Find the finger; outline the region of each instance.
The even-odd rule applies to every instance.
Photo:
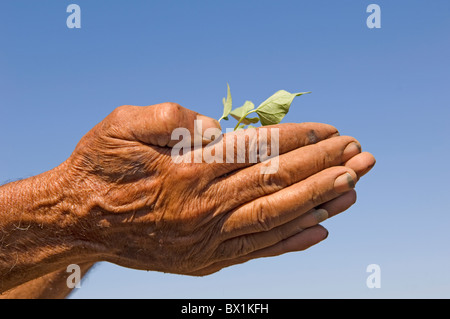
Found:
[[[351,207],[356,201],[356,191],[353,189],[336,198],[321,205],[316,208],[312,209],[306,213],[295,219],[299,226],[299,227],[306,228],[316,225],[331,217],[343,212]],[[292,221],[288,223],[292,223]]]
[[[322,209],[327,211],[328,215],[327,219],[328,218],[330,218],[345,211],[350,208],[353,204],[355,204],[357,198],[357,194],[355,190],[353,189],[338,197],[319,206],[318,205],[318,209]],[[321,221],[318,222],[322,222],[322,219]]]
[[[203,132],[210,128],[216,129],[220,135],[221,131],[220,124],[214,119],[205,116],[174,103],[163,103],[144,107],[127,105],[120,107],[113,111],[109,117],[111,124],[119,134],[124,134],[123,138],[132,139],[137,140],[144,143],[163,147],[167,146],[171,147],[178,143],[181,135],[173,134],[175,130],[181,128],[186,129],[177,131],[186,135],[193,145],[195,137],[200,138],[200,144],[208,143],[212,141],[207,139],[202,140]]]
[[[369,172],[375,165],[376,161],[373,155],[367,152],[362,152],[362,153],[349,159],[345,164],[345,166],[351,168],[355,171],[358,176],[358,178],[360,178]]]
[[[322,205],[317,209],[312,209],[306,213],[297,217],[290,221],[266,231],[257,233],[253,233],[229,239],[219,245],[218,250],[220,259],[226,259],[235,258],[241,255],[246,255],[253,251],[262,249],[273,245],[306,229],[316,225],[330,217],[334,216],[346,210],[354,204],[356,200],[356,191],[351,190]]]
[[[326,169],[300,182],[294,184],[270,195],[264,196],[256,199],[238,208],[224,216],[218,226],[220,232],[225,239],[252,233],[266,231],[290,221],[316,207],[331,200],[348,191],[354,188],[357,178],[356,173],[349,168],[339,166]]]
[[[321,205],[317,209],[313,209],[308,212],[278,228],[282,231],[278,233],[279,238],[282,238],[281,234],[283,234],[286,230],[299,236],[302,233],[309,232],[310,228],[327,219],[347,210],[349,208],[356,202],[356,191],[352,189],[336,198]],[[275,243],[275,247],[264,248],[248,254],[230,259],[217,262],[205,268],[192,273],[192,275],[205,275],[213,273],[223,268],[233,265],[245,262],[252,259],[262,257],[268,257],[282,254],[286,252],[280,249],[278,253],[274,252],[281,247]],[[297,243],[306,245],[302,248],[305,249],[315,244],[308,244],[307,241],[301,241]],[[319,239],[316,243],[323,239]],[[309,237],[310,241],[313,238]]]
[[[276,153],[283,154],[304,146],[317,143],[328,138],[339,134],[334,126],[320,123],[303,123],[299,124],[291,123],[281,124],[268,126],[252,129],[240,130],[224,134],[221,139],[207,146],[203,150],[203,156],[210,169],[214,171],[217,177],[245,167],[253,165],[259,161],[264,156]]]
[[[248,254],[226,260],[216,262],[202,269],[201,269],[189,274],[192,275],[201,276],[210,274],[218,271],[223,268],[233,265],[243,263],[256,258],[269,257],[277,256],[285,253],[305,250],[325,239],[328,235],[328,231],[323,227],[318,225],[306,229],[269,247],[254,251]]]
[[[356,193],[353,189],[336,198],[319,206],[320,208],[313,208],[306,213],[286,223],[263,232],[249,234],[229,239],[222,243],[217,249],[220,253],[220,257],[225,259],[234,258],[240,255],[245,255],[253,251],[262,249],[273,245],[306,229],[316,225],[330,217],[334,216],[346,210],[354,204],[356,200]]]
[[[277,256],[285,253],[304,250],[314,245],[327,238],[328,232],[324,227],[320,225],[316,225],[292,236],[271,246],[254,252],[246,256],[246,257],[251,259],[256,258]]]
[[[245,168],[235,172],[227,177],[223,177],[210,186],[208,191],[214,194],[225,192],[224,196],[230,199],[217,204],[226,212],[242,204],[250,201],[254,198],[270,194],[289,186],[327,168],[334,166],[341,165],[354,156],[360,153],[361,147],[359,143],[353,137],[345,136],[339,136],[323,140],[315,144],[305,146],[279,156],[278,161],[278,170],[272,174],[266,174],[261,171],[265,164],[262,163]]]

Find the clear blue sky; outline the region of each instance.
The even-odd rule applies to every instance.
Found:
[[[234,102],[243,103],[247,98],[257,104],[279,89],[314,92],[295,100],[285,121],[296,122],[313,121],[333,124],[343,134],[355,136],[377,159],[377,166],[357,186],[358,202],[346,212],[323,223],[330,233],[328,239],[304,252],[257,260],[229,268],[208,277],[198,278],[126,269],[107,263],[98,264],[72,298],[232,298],[375,298],[450,297],[450,211],[449,207],[450,111],[450,2],[445,0],[301,1],[163,1],[49,0],[41,1],[7,0],[0,5],[0,182],[35,175],[57,166],[68,157],[81,137],[116,107],[123,104],[148,105],[170,100],[212,117],[220,118],[221,101],[226,92],[226,82],[230,84]],[[373,263],[381,266],[381,289],[369,289],[366,285],[366,266]],[[82,29],[68,29],[66,8],[71,2],[81,6]],[[381,29],[368,29],[366,8],[372,2],[381,6]]]

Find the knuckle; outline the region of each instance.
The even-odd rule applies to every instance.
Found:
[[[114,119],[112,120],[120,120],[129,116],[135,107],[130,105],[123,105],[118,107],[111,113],[111,117]]]
[[[132,117],[138,107],[129,105],[123,105],[114,109],[102,122],[100,126],[99,126],[103,132],[107,132],[109,134],[121,136],[124,131],[127,131],[127,125],[130,121],[130,117]]]
[[[238,247],[242,247],[241,238],[235,238],[237,239],[228,240],[219,244],[215,251],[213,255],[213,260],[216,261],[220,261],[229,259],[234,257],[240,250],[242,249]]]
[[[179,104],[170,102],[161,103],[158,109],[158,120],[165,124],[168,128],[174,128],[179,127],[180,116],[179,115],[181,111],[181,107]]]
[[[268,194],[278,191],[285,187],[287,183],[285,182],[288,180],[288,176],[285,175],[285,171],[283,170],[278,170],[278,172],[274,174],[266,174],[260,173],[259,176],[258,182],[259,188],[263,190],[263,193]]]
[[[160,104],[161,108],[162,108],[168,111],[169,112],[177,112],[179,111],[181,107],[178,103],[170,102],[165,102]]]
[[[327,201],[326,195],[327,195],[325,191],[324,193],[324,188],[321,186],[319,182],[315,181],[313,181],[308,187],[310,192],[310,196],[313,206],[316,206],[323,203]]]
[[[192,193],[193,191],[198,193],[207,191],[207,187],[211,180],[213,172],[207,169],[206,170],[204,165],[200,165],[196,163],[182,163],[178,164],[175,164],[171,174],[176,182],[175,188],[184,188],[186,192]],[[210,196],[212,202],[217,202],[217,193],[212,192],[210,193],[203,193],[203,198]]]
[[[253,250],[254,244],[252,241],[250,236],[242,236],[238,238],[236,245],[233,250],[235,256],[242,256],[247,254]]]
[[[272,208],[272,205],[271,205],[269,200],[265,199],[264,200],[258,201],[253,204],[252,209],[252,216],[254,216],[253,220],[256,222],[257,231],[266,231],[270,230],[275,227],[274,226],[274,220],[271,215],[270,212]]]
[[[341,164],[343,159],[343,154],[346,148],[351,142],[355,142],[359,144],[354,137],[346,136],[339,136],[329,140],[322,141],[312,146],[314,151],[315,165],[315,170],[319,171],[325,168]]]
[[[201,169],[197,164],[197,166],[188,163],[183,165],[179,165],[179,167],[177,167],[176,172],[177,180],[182,181],[194,181],[197,183],[200,181],[203,175]]]
[[[315,154],[316,154],[315,158],[314,167],[315,171],[320,171],[325,168],[330,167],[330,163],[332,163],[334,159],[329,152],[322,143],[317,143],[319,144],[314,145],[315,149]]]

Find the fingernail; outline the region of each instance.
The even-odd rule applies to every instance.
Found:
[[[317,209],[312,212],[312,213],[316,219],[318,223],[319,223],[327,219],[328,217],[328,212],[324,209]]]
[[[358,174],[359,176],[360,177],[364,175],[370,171],[375,165],[375,162],[370,165],[360,173]]]
[[[354,188],[355,186],[355,182],[352,176],[347,172],[348,173],[343,174],[336,178],[334,185],[335,191],[339,193],[342,193]]]
[[[341,133],[337,132],[333,134],[329,137],[336,137],[341,135],[339,134]]]
[[[360,153],[361,151],[361,147],[359,143],[355,142],[351,142],[351,143],[347,145],[347,146],[344,150],[342,156],[342,161],[346,161],[352,157]]]

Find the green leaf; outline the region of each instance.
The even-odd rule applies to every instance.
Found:
[[[291,104],[294,98],[301,95],[306,94],[311,92],[290,93],[284,90],[280,90],[259,105],[255,110],[259,117],[262,125],[268,125],[277,124],[281,122],[281,121],[288,112]]]
[[[237,121],[238,120],[247,114],[250,110],[254,109],[254,104],[250,101],[246,101],[242,106],[235,109],[230,112],[230,115],[234,117]]]
[[[254,104],[250,101],[246,101],[242,106],[235,109],[230,112],[230,115],[234,118],[239,121],[242,119],[241,123],[243,123],[247,125],[251,123],[255,123],[259,122],[259,117],[249,118],[246,117],[249,112],[254,109]]]
[[[223,119],[228,120],[228,116],[230,113],[232,109],[232,101],[229,84],[227,82],[227,99],[223,98],[223,106],[224,104],[223,114],[219,120],[218,121],[222,120]]]

